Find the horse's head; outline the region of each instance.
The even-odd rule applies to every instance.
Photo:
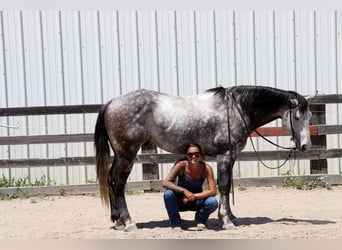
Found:
[[[297,96],[298,97],[289,99],[288,108],[284,113],[282,117],[282,125],[285,130],[292,134],[292,139],[295,143],[297,149],[303,152],[307,150],[307,149],[311,147],[311,143],[309,125],[309,121],[312,115],[309,109],[307,100],[303,97]]]

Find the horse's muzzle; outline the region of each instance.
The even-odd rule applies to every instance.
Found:
[[[307,144],[303,144],[301,147],[300,151],[304,152],[308,149],[308,145]]]

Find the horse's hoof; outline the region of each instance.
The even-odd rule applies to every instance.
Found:
[[[236,230],[237,229],[235,225],[231,222],[227,223],[226,223],[222,225],[222,229],[225,230]]]
[[[135,223],[132,222],[132,223],[127,224],[124,229],[125,232],[129,232],[138,230],[138,229]]]
[[[121,223],[116,223],[112,228],[116,230],[121,231],[125,230],[125,225]]]

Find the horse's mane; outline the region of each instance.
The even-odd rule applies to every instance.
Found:
[[[214,95],[219,95],[223,100],[225,97],[227,88],[225,88],[221,86],[219,87],[217,87],[206,90],[206,92],[210,93],[214,93]]]
[[[265,102],[268,96],[273,98],[279,102],[279,104],[288,104],[289,99],[296,98],[298,101],[299,111],[303,112],[307,109],[308,103],[306,99],[301,95],[294,91],[288,91],[271,87],[265,86],[256,86],[242,85],[240,86],[236,86],[229,88],[225,88],[221,86],[209,89],[205,92],[213,93],[223,99],[226,97],[227,90],[232,94],[241,96],[240,98],[240,102],[242,106],[248,106],[252,105],[252,102]]]

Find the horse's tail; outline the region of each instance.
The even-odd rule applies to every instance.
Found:
[[[105,112],[110,102],[102,106],[99,111],[95,128],[94,139],[94,143],[96,154],[96,170],[97,178],[99,185],[100,197],[103,203],[107,206],[109,205],[110,184],[109,175],[110,148],[108,142],[109,138],[107,132],[104,117]]]

